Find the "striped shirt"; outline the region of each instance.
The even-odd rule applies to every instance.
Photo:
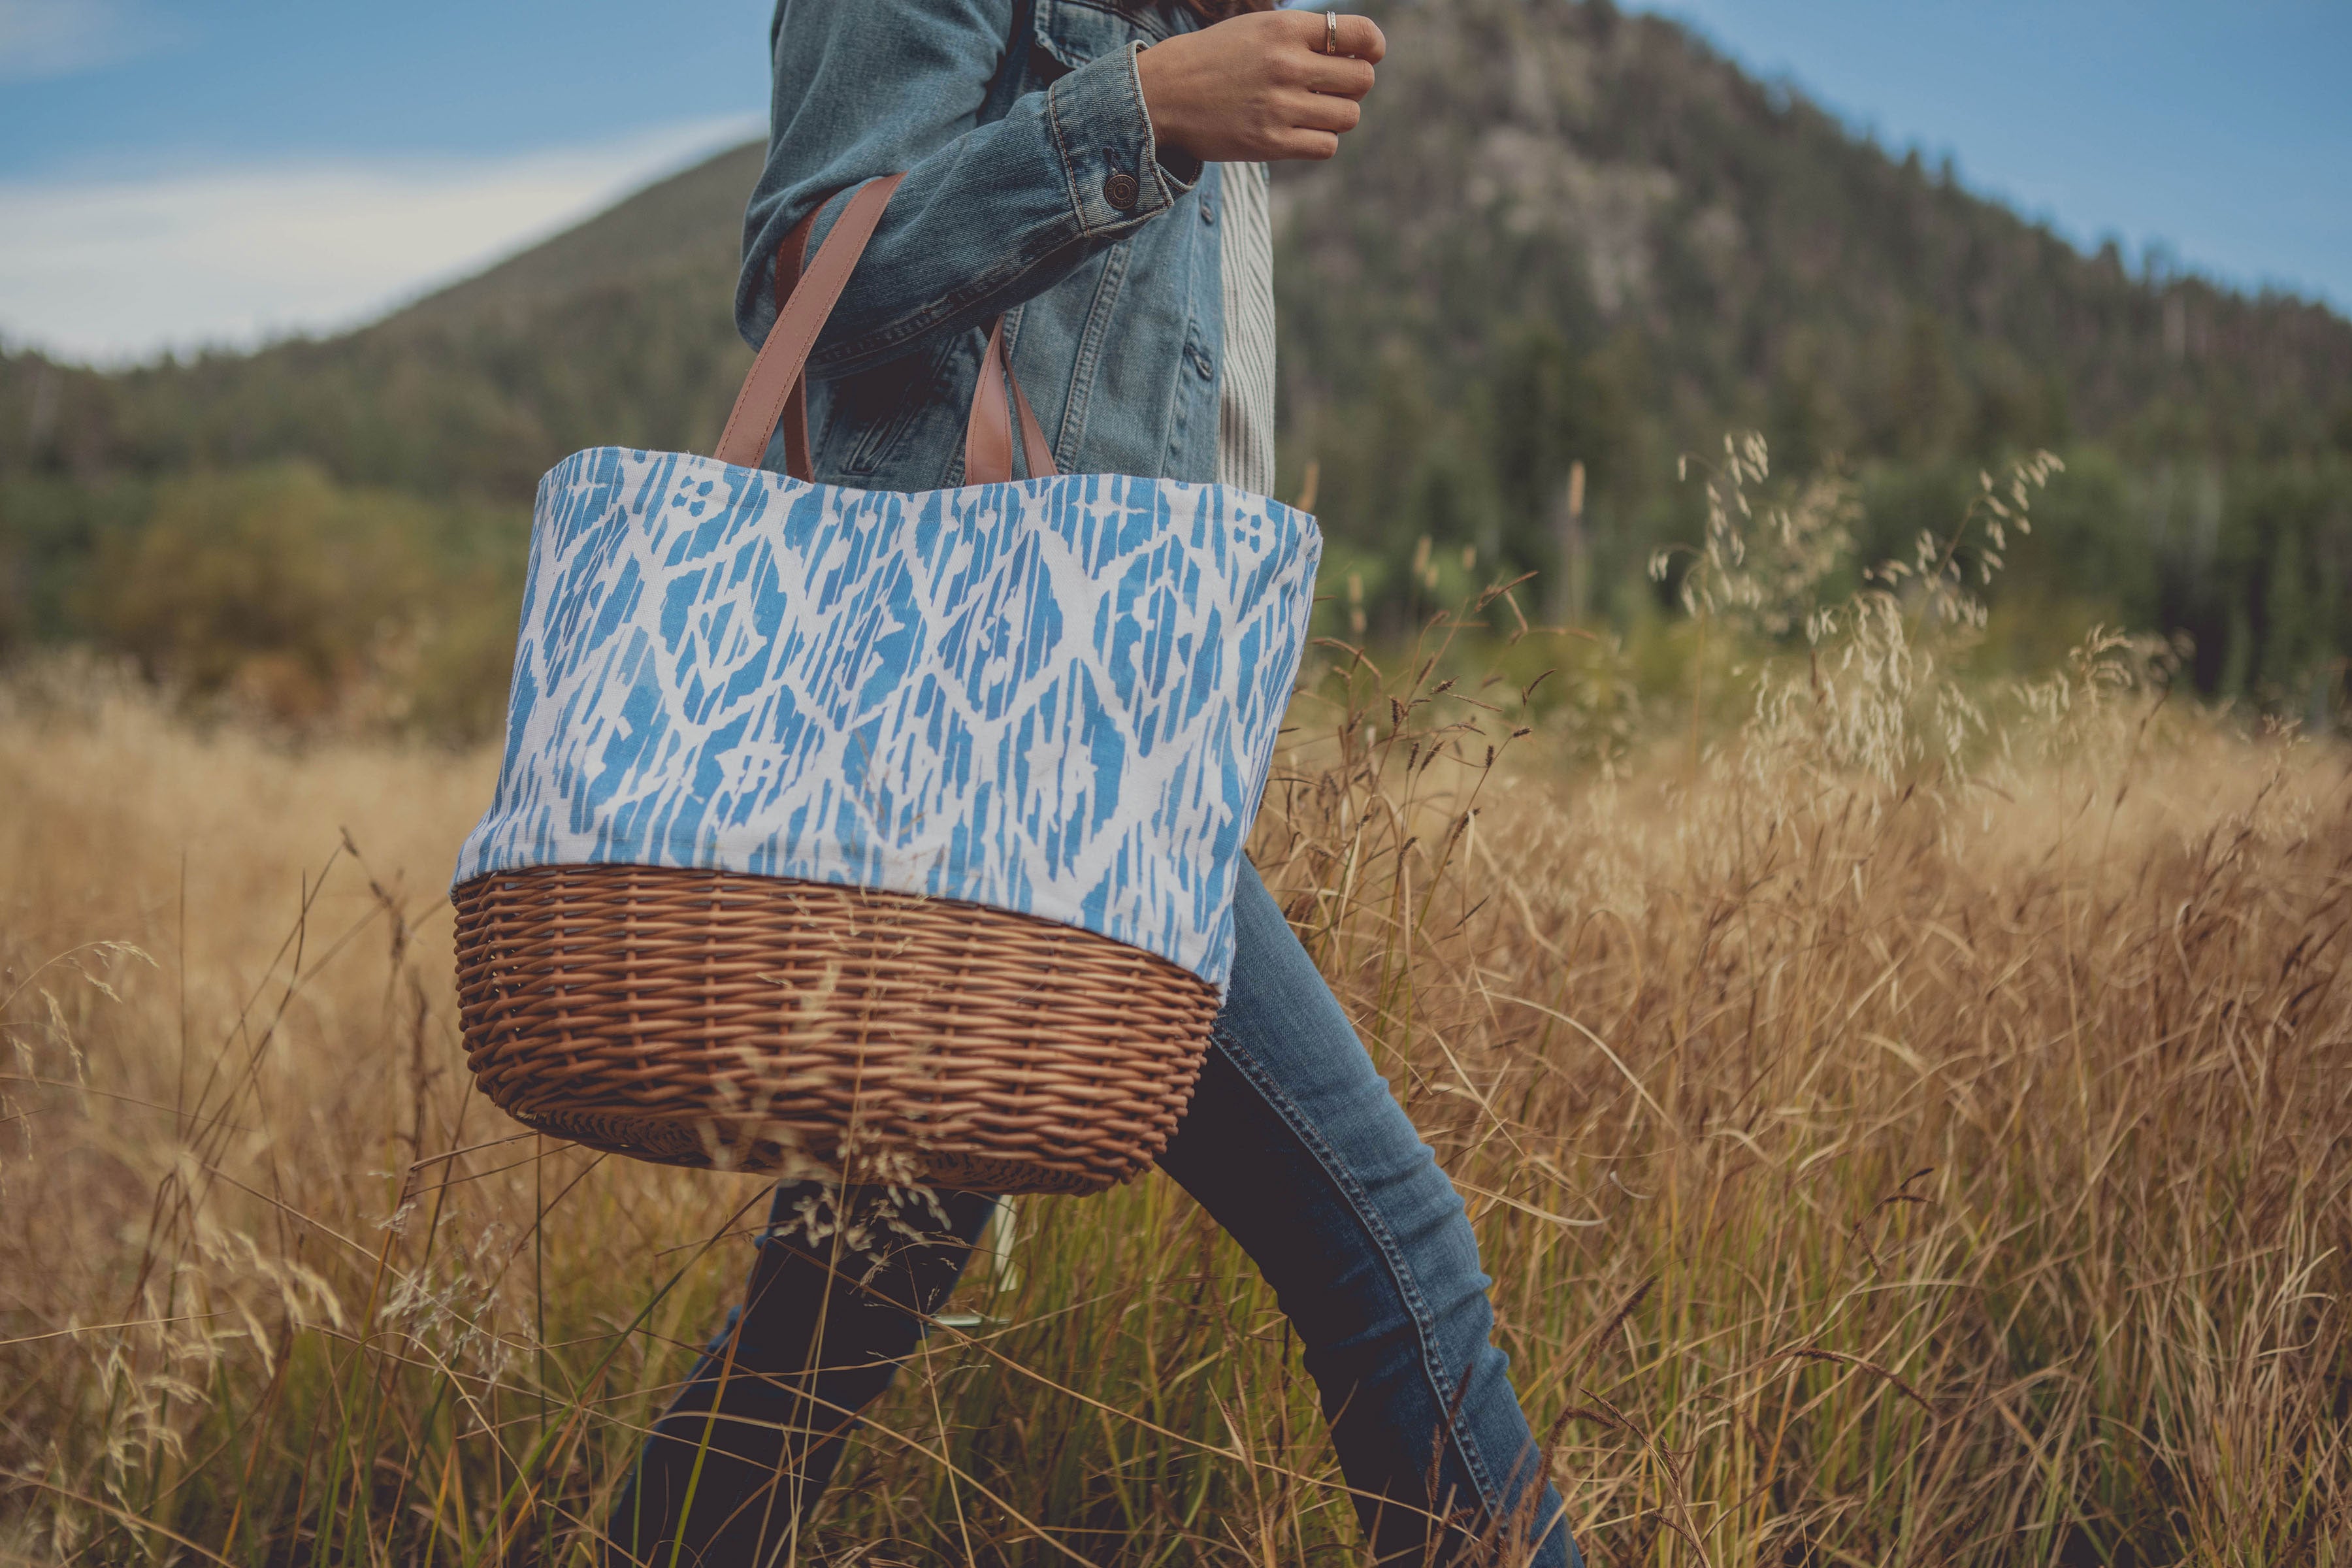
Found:
[[[1264,494],[1271,493],[1275,481],[1276,345],[1269,175],[1263,163],[1234,163],[1222,165],[1219,253],[1222,275],[1223,352],[1219,393],[1218,483]]]

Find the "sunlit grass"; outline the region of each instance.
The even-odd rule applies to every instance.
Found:
[[[2343,1562],[2352,1532],[2352,1352],[2344,1321],[2352,1129],[2352,779],[2342,750],[2232,731],[2167,702],[2143,656],[2108,642],[2038,685],[1995,689],[1948,675],[1968,616],[1901,584],[1815,632],[1729,619],[1806,599],[1809,540],[1835,524],[1834,499],[1791,494],[1784,512],[1725,500],[1724,606],[1688,663],[1693,688],[1626,720],[1602,649],[1577,643],[1532,692],[1517,668],[1545,644],[1498,596],[1433,626],[1417,651],[1318,647],[1255,846],[1259,865],[1473,1211],[1495,1281],[1499,1332],[1586,1551],[1597,1563]],[[468,1090],[454,1029],[442,878],[487,791],[495,759],[341,742],[288,751],[232,730],[200,737],[139,694],[80,685],[60,702],[20,695],[0,721],[0,960],[7,1047],[0,1140],[0,1555],[38,1563],[581,1563],[639,1436],[737,1286],[762,1194],[756,1181],[604,1161],[520,1133]],[[799,1554],[803,1562],[1223,1563],[1360,1561],[1351,1513],[1286,1323],[1245,1259],[1158,1175],[1097,1199],[1022,1201],[1003,1266],[978,1264],[941,1330],[880,1406]],[[1453,637],[1509,648],[1513,678],[1486,684]]]

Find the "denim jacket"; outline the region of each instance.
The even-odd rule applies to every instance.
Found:
[[[1138,48],[1197,25],[1174,0],[779,0],[771,30],[773,89],[769,158],[749,205],[735,315],[746,340],[761,342],[774,320],[773,264],[778,242],[821,199],[810,256],[838,215],[846,187],[896,170],[908,174],[811,357],[809,419],[816,479],[866,489],[924,490],[961,483],[965,417],[991,319],[1004,312],[1012,363],[1066,473],[1108,472],[1207,482],[1215,477],[1222,322],[1215,168],[1156,145],[1136,72]],[[782,441],[771,440],[765,466],[782,468]]]

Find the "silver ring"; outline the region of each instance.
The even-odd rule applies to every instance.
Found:
[[[1336,57],[1339,53],[1339,14],[1335,11],[1326,12],[1327,26],[1326,54]]]

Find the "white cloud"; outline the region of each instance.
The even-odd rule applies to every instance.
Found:
[[[375,159],[223,169],[141,182],[0,184],[0,335],[70,358],[116,363],[205,345],[244,347],[296,331],[326,331],[355,324],[435,285],[458,278],[594,212],[635,188],[761,130],[759,120],[734,117],[666,127],[606,144],[483,159]]]
[[[0,0],[0,80],[28,80],[68,75],[115,62],[143,51],[160,40],[161,26],[144,9],[120,0]]]

